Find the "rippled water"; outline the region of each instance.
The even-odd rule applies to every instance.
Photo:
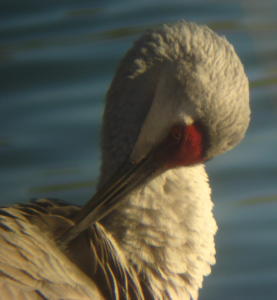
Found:
[[[79,0],[39,1],[2,0],[0,4],[0,65],[1,87],[0,118],[1,122],[0,143],[1,204],[8,204],[38,197],[54,197],[81,204],[93,193],[99,166],[99,132],[105,94],[119,60],[135,38],[146,28],[163,23],[184,19],[207,24],[221,34],[225,35],[235,46],[245,66],[251,82],[252,105],[253,113],[251,126],[246,139],[239,147],[209,163],[208,167],[214,192],[215,210],[220,229],[217,238],[217,264],[205,282],[205,287],[201,292],[201,300],[244,300],[277,299],[277,241],[276,237],[277,225],[277,137],[277,1],[168,1],[84,1]]]

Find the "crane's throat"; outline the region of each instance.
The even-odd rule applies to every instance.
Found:
[[[132,192],[125,200],[121,206],[117,208],[108,216],[103,221],[105,227],[114,237],[126,257],[139,273],[143,274],[152,292],[156,294],[156,299],[187,299],[192,296],[196,299],[198,291],[202,284],[203,276],[210,273],[210,265],[214,263],[215,250],[214,245],[214,235],[216,231],[216,224],[213,217],[212,210],[213,206],[210,197],[210,190],[203,164],[190,167],[169,170],[151,180]],[[178,287],[174,286],[174,282],[178,282]],[[169,294],[168,298],[162,296]]]

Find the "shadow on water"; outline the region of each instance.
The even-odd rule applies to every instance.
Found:
[[[260,197],[255,197],[247,199],[240,200],[238,204],[241,205],[255,205],[260,204],[273,203],[277,203],[277,194],[275,195],[271,195]]]
[[[47,193],[59,191],[64,191],[68,190],[85,188],[90,187],[95,187],[96,183],[96,181],[84,181],[82,182],[75,182],[62,184],[58,184],[46,186],[41,186],[30,188],[29,191],[30,194],[45,193]]]
[[[136,27],[128,28],[124,27],[101,32],[86,34],[80,34],[76,36],[51,38],[53,37],[37,38],[36,40],[35,38],[25,41],[16,42],[12,44],[8,43],[1,45],[1,49],[0,49],[3,54],[1,60],[7,60],[17,53],[21,51],[41,49],[49,48],[54,47],[60,47],[90,43],[94,42],[109,39],[107,40],[122,38],[126,37],[130,37],[142,32],[147,28],[144,26],[140,27]]]
[[[263,87],[276,86],[277,88],[277,74],[276,75],[271,77],[263,78],[258,79],[251,82],[250,85],[251,88]],[[274,56],[276,56],[274,59],[276,59],[277,61],[277,53],[276,52]],[[275,71],[277,72],[277,70]]]

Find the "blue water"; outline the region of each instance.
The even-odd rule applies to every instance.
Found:
[[[244,64],[251,82],[252,122],[247,136],[243,143],[234,150],[208,163],[215,204],[215,211],[220,228],[217,237],[217,262],[212,275],[207,278],[201,291],[201,300],[244,300],[277,299],[277,158],[277,1],[241,1],[169,0],[119,1],[49,0],[42,1],[0,0],[0,94],[0,170],[1,204],[4,205],[39,197],[54,197],[81,204],[93,194],[99,167],[99,130],[106,92],[120,58],[144,29],[163,23],[184,19],[207,24],[221,34],[225,35],[235,46]]]

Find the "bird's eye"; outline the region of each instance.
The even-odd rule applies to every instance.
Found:
[[[182,139],[183,135],[183,126],[181,125],[176,125],[172,127],[171,131],[171,135],[174,140],[179,141]]]

